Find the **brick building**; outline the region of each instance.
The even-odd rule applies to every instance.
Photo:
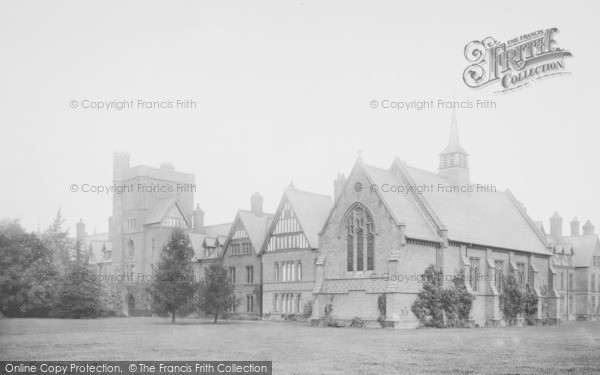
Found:
[[[563,236],[563,219],[556,211],[550,219],[550,232],[546,235],[554,250],[552,268],[554,272],[554,286],[559,296],[559,310],[561,317],[565,320],[596,320],[600,318],[600,242],[597,235],[594,231],[594,227],[589,220],[583,227],[583,233],[580,232],[580,223],[576,217],[570,223],[570,236]]]
[[[267,315],[272,318],[280,318],[290,315],[302,314],[305,305],[311,301],[314,282],[314,264],[318,254],[318,234],[332,206],[331,197],[324,195],[301,191],[291,185],[285,191],[275,214],[275,218],[272,222],[268,231],[260,254],[263,268],[263,315]]]
[[[263,245],[265,234],[274,215],[263,213],[263,198],[258,192],[251,196],[251,211],[239,210],[235,218],[223,247],[222,260],[224,265],[228,268],[230,281],[234,286],[237,305],[229,311],[245,318],[259,318],[263,315],[261,311],[262,305],[261,301],[262,295],[262,265],[259,253]]]
[[[251,197],[251,210],[239,210],[232,223],[204,226],[204,212],[198,206],[193,210],[195,188],[193,175],[176,171],[171,164],[165,163],[159,168],[145,166],[129,167],[129,154],[114,153],[114,185],[124,189],[113,194],[113,210],[108,233],[87,235],[82,220],[77,226],[77,237],[89,252],[92,262],[100,273],[110,273],[128,276],[113,292],[116,303],[125,315],[148,314],[148,297],[139,278],[152,273],[152,267],[158,262],[161,249],[175,227],[187,229],[194,252],[193,265],[195,274],[200,280],[210,262],[221,261],[228,269],[238,303],[230,312],[246,318],[281,318],[291,314],[301,314],[308,303],[312,305],[312,319],[318,321],[327,316],[344,323],[357,316],[373,325],[380,316],[377,300],[384,295],[386,300],[385,320],[392,327],[416,327],[419,323],[410,308],[422,286],[420,276],[432,264],[443,271],[445,284],[450,284],[454,275],[465,274],[465,288],[476,297],[471,314],[475,324],[494,326],[505,324],[500,309],[499,297],[505,275],[514,274],[521,289],[531,288],[539,297],[546,296],[549,307],[545,311],[539,304],[536,319],[549,319],[551,323],[574,319],[590,319],[598,315],[600,300],[600,243],[589,220],[580,236],[578,220],[571,222],[571,236],[562,237],[562,219],[556,214],[550,221],[550,233],[546,234],[542,224],[533,222],[522,205],[509,190],[500,193],[492,186],[470,182],[469,155],[459,143],[456,119],[453,115],[448,146],[439,154],[439,171],[435,173],[409,166],[396,157],[388,169],[365,165],[360,155],[347,178],[340,174],[334,182],[334,198],[298,190],[291,186],[285,190],[274,215],[263,213],[263,197],[257,193]]]
[[[315,303],[313,319],[322,319],[326,314],[326,309],[334,320],[346,322],[357,316],[373,325],[379,316],[378,298],[385,295],[387,308],[385,316],[389,325],[396,327],[417,327],[419,322],[411,311],[411,305],[422,286],[418,278],[431,263],[443,271],[445,283],[450,283],[452,277],[462,271],[466,274],[466,289],[476,296],[471,314],[476,324],[496,326],[504,324],[499,307],[499,287],[503,275],[513,272],[523,291],[528,284],[541,296],[541,289],[551,283],[549,276],[552,253],[548,242],[510,191],[499,192],[486,186],[471,183],[469,175],[468,155],[459,142],[456,120],[453,115],[449,143],[441,153],[438,173],[429,172],[408,166],[397,157],[387,169],[369,166],[359,157],[341,191],[337,194],[333,208],[322,229],[320,237],[314,289]],[[549,287],[549,316],[552,322],[558,322],[556,296]],[[542,309],[538,308],[538,319],[541,319]]]
[[[229,231],[230,225],[204,226],[204,212],[198,207],[194,211],[195,175],[176,171],[171,163],[163,163],[159,168],[142,165],[130,168],[130,156],[126,153],[115,153],[113,157],[113,212],[109,220],[109,232],[100,234],[86,235],[83,220],[77,224],[77,237],[89,254],[90,262],[100,274],[119,275],[119,281],[106,285],[105,291],[109,296],[110,302],[116,310],[126,315],[149,315],[149,298],[144,288],[151,279],[153,267],[159,262],[161,249],[169,239],[174,228],[179,227],[189,232],[192,246],[194,250],[194,267],[197,277],[201,277],[201,268],[206,257],[210,258],[221,251],[222,246],[218,241],[223,242]]]

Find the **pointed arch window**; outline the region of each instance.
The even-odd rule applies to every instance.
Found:
[[[134,239],[129,239],[127,247],[128,251],[128,256],[129,258],[133,258],[135,254],[135,244],[133,240]]]
[[[346,228],[347,271],[351,272],[358,271],[370,271],[374,270],[374,231],[373,220],[371,216],[364,207],[358,205],[347,215]]]

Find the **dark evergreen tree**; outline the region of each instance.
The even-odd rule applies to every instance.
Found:
[[[171,323],[174,324],[177,312],[188,304],[196,290],[197,285],[191,265],[193,250],[190,244],[189,237],[183,229],[178,228],[173,230],[169,242],[165,244],[162,250],[159,264],[154,271],[153,280],[148,289],[151,299],[151,307],[153,312],[160,316],[171,316]]]
[[[526,286],[526,290],[523,296],[523,310],[524,316],[528,324],[532,325],[535,323],[534,318],[538,311],[538,298],[537,294],[534,289],[527,284]]]
[[[511,325],[518,315],[524,311],[524,301],[523,294],[518,285],[513,271],[508,277],[504,278],[503,289],[499,297],[500,301],[500,307],[506,321]]]
[[[81,249],[81,244],[77,240],[74,253],[74,259],[70,261],[62,281],[60,289],[57,309],[59,316],[66,318],[91,318],[99,316],[101,309],[101,303],[100,299],[101,291],[101,286],[97,279],[88,267],[87,258],[83,253]]]
[[[62,226],[65,220],[62,217],[60,207],[52,224],[42,235],[42,240],[44,244],[50,251],[52,255],[52,259],[54,266],[62,276],[67,272],[74,254],[73,253],[74,251],[72,242],[69,238],[68,230],[63,230]]]
[[[227,269],[219,262],[212,262],[206,270],[204,279],[200,287],[200,302],[199,309],[209,315],[214,315],[214,323],[217,323],[219,313],[223,312],[235,305],[234,287],[230,282]]]
[[[425,327],[433,327],[442,328],[444,325],[443,300],[442,287],[441,288],[442,275],[441,271],[431,264],[425,271],[423,275],[423,286],[411,308],[411,309],[415,315]]]
[[[464,274],[462,271],[453,280],[453,285],[449,288],[443,288],[443,275],[441,271],[431,264],[425,271],[423,278],[423,286],[412,306],[412,310],[423,326],[440,328],[445,327],[463,327],[467,325],[470,317],[470,313],[475,296],[468,292],[464,282]]]

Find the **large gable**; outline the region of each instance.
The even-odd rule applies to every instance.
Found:
[[[592,258],[593,254],[596,250],[600,251],[600,244],[597,234],[588,235],[564,237],[563,240],[566,243],[570,243],[573,247],[573,265],[576,267],[589,267],[592,263]]]
[[[230,242],[233,240],[243,239],[245,238],[249,239],[255,253],[259,252],[263,245],[267,229],[273,217],[273,214],[264,214],[261,216],[256,216],[252,211],[239,210],[237,215],[231,227],[225,246],[226,250],[224,252],[228,251]]]
[[[390,187],[395,187],[403,184],[401,180],[390,171],[366,165],[364,165],[364,170],[373,186],[377,187],[376,189],[380,197],[387,207],[396,223],[406,223],[406,236],[410,238],[435,242],[442,242],[440,238],[431,222],[427,219],[426,214],[410,194],[381,191]]]
[[[180,227],[189,228],[190,224],[180,207],[179,203],[177,202],[176,198],[167,198],[159,201],[152,212],[148,217],[145,223],[145,225],[159,224],[166,227]]]
[[[331,209],[332,205],[332,201],[330,197],[324,195],[300,191],[292,187],[286,189],[278,207],[275,218],[272,223],[267,235],[267,239],[263,247],[263,251],[274,251],[286,249],[314,249],[318,248],[318,238],[319,232]]]

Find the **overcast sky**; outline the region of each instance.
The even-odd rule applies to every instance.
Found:
[[[207,225],[232,221],[238,208],[250,208],[250,195],[259,190],[265,197],[265,211],[274,211],[284,189],[292,180],[298,189],[333,194],[332,181],[338,172],[349,173],[360,149],[365,163],[388,168],[396,155],[416,167],[437,171],[439,153],[447,143],[451,110],[431,109],[411,112],[370,107],[370,101],[455,100],[495,100],[497,109],[466,109],[457,111],[462,146],[470,153],[471,180],[510,189],[525,205],[533,218],[546,222],[555,210],[565,218],[564,232],[573,216],[594,221],[600,230],[600,149],[599,145],[600,77],[597,21],[600,17],[599,1],[460,1],[376,1],[221,1],[41,2],[0,0],[0,173],[0,217],[19,218],[26,229],[46,228],[60,206],[73,234],[75,222],[83,217],[89,233],[106,231],[112,196],[70,192],[70,184],[111,185],[113,151],[129,151],[132,164],[158,165],[170,160],[178,170],[195,174],[198,190],[194,200],[205,210]],[[574,53],[565,63],[572,74],[537,81],[525,89],[497,95],[498,85],[476,90],[466,87],[461,76],[468,63],[463,54],[465,44],[491,36],[502,42],[550,26],[558,28],[557,45]],[[170,101],[194,99],[197,109],[137,109],[117,111],[71,108],[70,102],[127,100]]]

